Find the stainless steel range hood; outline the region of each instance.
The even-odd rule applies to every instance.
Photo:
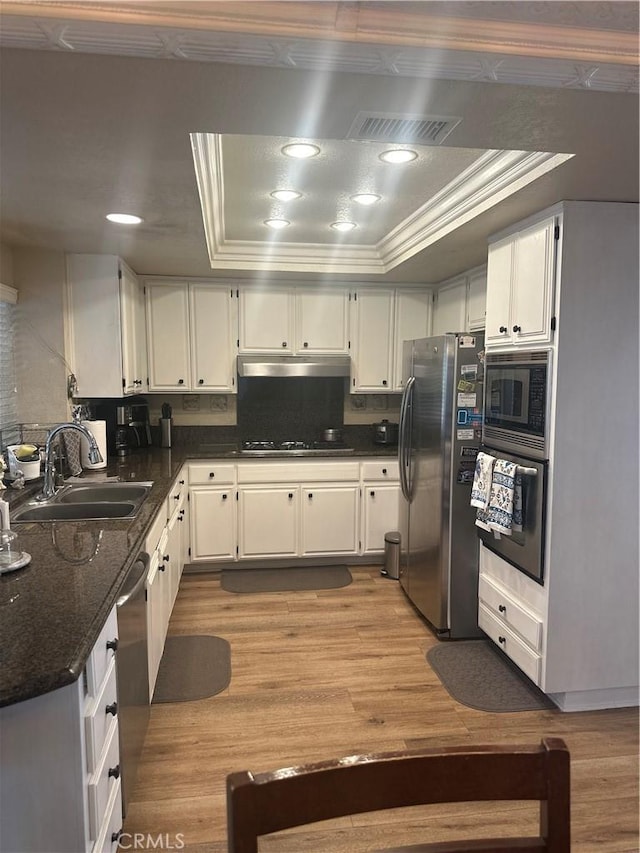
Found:
[[[250,356],[239,356],[237,361],[238,375],[242,377],[346,377],[350,376],[351,362],[349,356]]]

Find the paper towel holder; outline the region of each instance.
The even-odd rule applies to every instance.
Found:
[[[82,468],[91,470],[100,469],[107,467],[107,450],[106,427],[106,421],[102,420],[82,420],[81,424],[87,428],[93,435],[95,439],[103,461],[96,463],[89,462],[89,443],[87,439],[82,436],[80,452]]]

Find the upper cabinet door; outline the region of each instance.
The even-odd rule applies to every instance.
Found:
[[[510,237],[489,246],[488,255],[487,281],[486,324],[485,340],[487,344],[493,343],[497,344],[508,343],[511,339],[510,321],[514,242],[514,238]]]
[[[181,283],[147,283],[146,290],[147,318],[147,331],[149,354],[149,391],[176,391],[187,390],[190,380],[188,285]]]
[[[518,233],[515,249],[511,319],[511,331],[515,343],[545,342],[551,340],[551,323],[553,300],[555,265],[555,218],[552,217]]]
[[[199,391],[235,393],[237,322],[237,305],[238,301],[230,287],[192,284],[189,288],[190,306],[191,358],[191,388]]]
[[[257,288],[244,288],[240,292],[239,317],[239,349],[241,353],[253,353],[292,354],[294,350],[293,327],[294,312],[293,308],[294,300],[293,289],[272,289],[266,290]]]
[[[146,389],[146,335],[144,315],[144,300],[143,293],[137,278],[127,266],[120,263],[120,297],[122,337],[123,394],[129,394],[140,393]]]
[[[469,274],[468,278],[467,299],[467,319],[465,331],[477,331],[485,329],[486,317],[487,277],[486,268],[474,272]]]
[[[377,288],[359,290],[353,294],[351,317],[352,373],[351,392],[372,393],[387,392],[392,390],[392,375],[394,312],[394,290]]]
[[[467,286],[466,277],[462,276],[437,290],[433,324],[433,335],[440,335],[450,332],[461,332],[465,330],[466,322],[466,292]]]
[[[313,289],[306,290],[298,289],[295,295],[296,319],[296,335],[295,342],[296,352],[300,354],[346,354],[348,350],[348,292],[343,290]]]
[[[392,390],[398,391],[403,389],[403,363],[402,358],[404,341],[422,338],[431,335],[431,311],[433,295],[430,290],[408,290],[397,290],[395,296],[395,318],[394,339],[393,380]]]

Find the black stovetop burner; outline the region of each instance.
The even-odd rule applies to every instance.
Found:
[[[316,453],[353,453],[353,448],[339,442],[286,440],[287,441],[243,441],[242,446],[242,453],[259,455],[273,453],[285,453],[295,455],[304,455]]]

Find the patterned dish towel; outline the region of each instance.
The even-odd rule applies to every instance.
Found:
[[[485,529],[493,531],[495,535],[503,534],[511,536],[513,523],[515,482],[517,467],[516,463],[497,458],[494,465],[489,505],[484,516],[480,519],[483,523],[478,525]]]
[[[495,457],[479,451],[476,458],[476,463],[472,487],[470,504],[478,509],[485,510],[488,506],[490,496],[493,468],[495,461]]]

